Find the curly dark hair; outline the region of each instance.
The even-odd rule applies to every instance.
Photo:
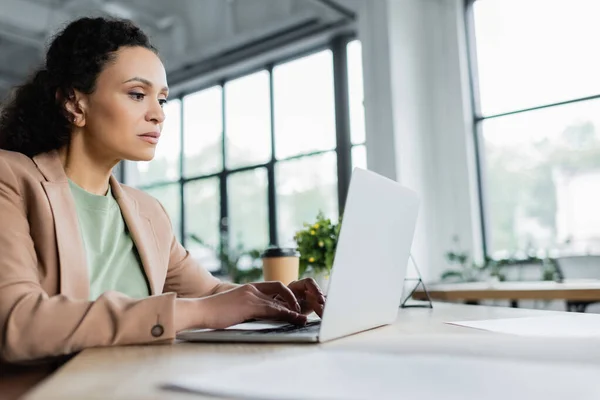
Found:
[[[94,92],[97,77],[106,65],[115,59],[115,52],[122,47],[144,47],[158,54],[143,31],[129,20],[100,18],[82,18],[72,22],[54,37],[47,51],[45,63],[27,82],[17,88],[0,114],[0,148],[19,152],[31,157],[44,152],[58,149],[69,143],[72,129],[71,119],[64,106],[67,100],[71,98],[75,90],[88,94]]]

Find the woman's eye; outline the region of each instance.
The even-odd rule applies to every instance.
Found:
[[[166,99],[159,99],[159,103],[161,106],[161,107],[168,103],[168,100]]]
[[[146,94],[134,92],[129,93],[129,94],[131,98],[132,97],[135,101],[136,100],[140,101],[144,99],[145,95]]]

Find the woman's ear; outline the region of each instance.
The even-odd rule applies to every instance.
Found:
[[[64,107],[67,117],[72,124],[78,127],[82,127],[85,126],[85,118],[86,114],[87,106],[86,96],[80,92],[76,90],[70,90],[66,95],[64,101]]]

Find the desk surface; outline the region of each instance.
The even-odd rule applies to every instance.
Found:
[[[514,357],[547,361],[570,361],[600,365],[600,340],[569,340],[528,338],[498,334],[445,324],[444,322],[453,321],[553,315],[559,312],[436,303],[433,310],[422,308],[401,309],[395,324],[320,345],[222,344],[177,343],[173,345],[137,346],[85,350],[30,393],[25,399],[31,400],[44,399],[201,399],[206,397],[161,390],[158,386],[171,378],[190,373],[200,374],[265,359],[275,354],[295,354],[330,348],[356,348],[405,354],[412,353],[435,353],[498,357]]]
[[[552,281],[495,282],[481,282],[434,284],[427,285],[428,292],[433,300],[453,301],[464,300],[470,301],[487,300],[556,300],[579,301],[600,301],[600,280],[574,280],[560,283]],[[425,295],[421,290],[414,294],[415,299],[424,299]]]

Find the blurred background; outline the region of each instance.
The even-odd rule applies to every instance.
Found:
[[[416,189],[423,199],[413,251],[426,281],[452,280],[529,280],[556,279],[555,265],[564,278],[600,279],[600,149],[600,57],[595,50],[600,33],[598,0],[176,0],[168,2],[155,0],[106,1],[102,0],[0,0],[0,98],[4,98],[42,62],[45,48],[54,33],[71,20],[83,16],[113,16],[132,19],[150,35],[166,66],[171,91],[164,131],[153,162],[121,164],[114,173],[121,181],[146,191],[160,200],[168,211],[180,242],[211,271],[224,274],[222,248],[260,249],[270,245],[294,245],[294,233],[315,219],[319,210],[334,221],[342,211],[353,166],[368,168]],[[487,268],[491,260],[500,261],[503,273]]]

